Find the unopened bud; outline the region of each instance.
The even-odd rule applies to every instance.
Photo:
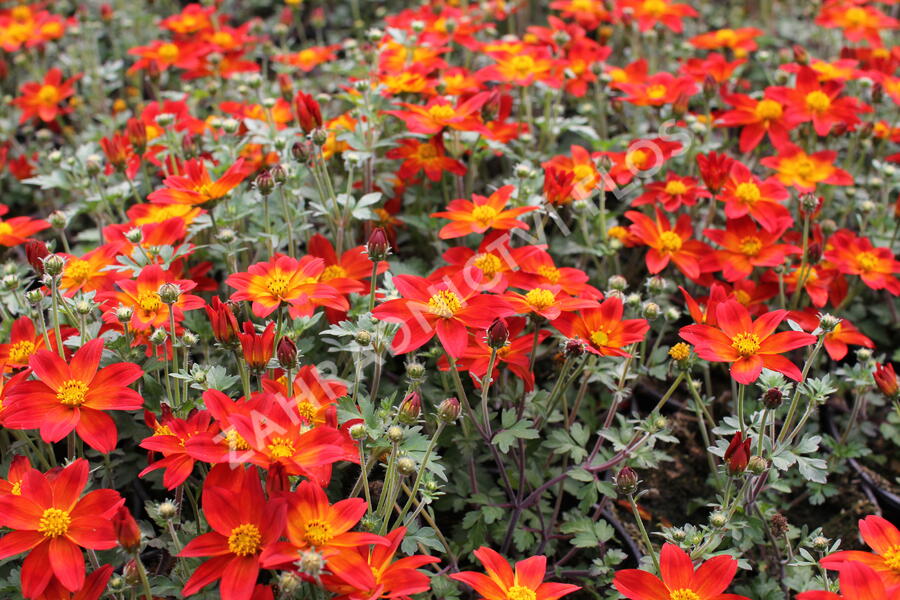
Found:
[[[438,416],[442,422],[449,424],[455,421],[459,417],[460,411],[460,402],[454,397],[443,400],[438,408]]]
[[[424,364],[414,361],[407,363],[406,368],[406,373],[410,380],[415,381],[419,381],[423,379],[426,373],[426,368]]]
[[[44,260],[44,272],[52,277],[58,277],[62,272],[65,265],[65,260],[62,256],[55,254],[47,256]]]
[[[33,289],[26,292],[25,297],[28,302],[33,305],[39,304],[43,300],[44,295],[41,289]]]
[[[48,217],[48,221],[53,228],[58,229],[63,229],[66,227],[68,220],[65,214],[61,211],[53,211]]]
[[[367,331],[358,331],[355,337],[355,342],[361,346],[366,347],[371,343],[371,334]]]
[[[768,409],[773,410],[781,406],[783,399],[783,392],[778,388],[772,387],[765,391],[762,399],[764,406]]]
[[[608,280],[608,288],[615,290],[622,291],[626,289],[628,285],[627,280],[624,276],[620,275],[612,275]]]
[[[716,511],[710,514],[709,521],[710,525],[716,528],[720,528],[724,527],[728,523],[728,519],[726,514],[720,511]]]
[[[755,475],[760,475],[764,473],[768,468],[768,461],[764,457],[760,456],[754,456],[750,458],[747,466],[747,470],[751,473]]]
[[[324,569],[326,564],[325,556],[314,550],[308,550],[300,551],[300,558],[294,563],[300,572],[313,578],[318,578]]]
[[[149,338],[150,342],[155,345],[161,345],[165,343],[168,338],[168,335],[165,329],[160,328],[153,331]]]
[[[164,304],[171,305],[177,303],[181,293],[181,289],[177,284],[171,283],[166,283],[161,285],[158,291],[158,294],[161,300]]]
[[[372,230],[367,243],[366,250],[370,260],[374,262],[380,261],[385,259],[390,251],[390,247],[387,235],[384,229],[380,227],[377,227]]]
[[[116,310],[115,315],[119,323],[124,324],[130,322],[133,315],[133,309],[128,306],[120,305]]]
[[[642,312],[642,316],[646,319],[650,320],[654,320],[659,317],[661,310],[658,304],[652,302],[648,302],[643,305]]]
[[[295,367],[297,363],[298,353],[296,344],[288,336],[283,336],[279,341],[276,350],[276,355],[280,366],[285,369],[291,369]]]
[[[274,179],[269,172],[263,172],[256,177],[255,186],[262,196],[268,196],[274,191],[275,183]]]
[[[358,441],[366,439],[368,437],[368,433],[365,425],[361,423],[357,423],[350,427],[349,431],[350,437],[354,440]]]
[[[410,476],[416,472],[416,462],[412,459],[408,457],[403,457],[397,460],[397,469],[401,476]]]
[[[178,507],[174,502],[170,500],[162,501],[158,506],[158,513],[161,518],[167,521],[174,519],[178,513]]]
[[[636,472],[631,468],[626,466],[621,469],[615,477],[615,485],[617,492],[623,495],[631,495],[637,490],[638,484],[638,477]]]
[[[312,135],[312,139],[313,143],[320,147],[324,145],[328,138],[328,132],[324,129],[320,127],[313,130]]]
[[[829,314],[819,314],[819,325],[822,330],[826,332],[830,332],[834,330],[841,321],[841,319],[833,315]]]
[[[509,337],[509,332],[505,321],[500,318],[495,318],[491,325],[487,328],[485,341],[491,349],[498,350],[506,345]]]
[[[400,422],[407,425],[412,425],[416,423],[421,413],[421,396],[418,391],[413,391],[406,396],[400,404],[398,416]]]
[[[402,428],[396,425],[388,428],[386,434],[388,439],[393,443],[398,443],[402,440],[404,436],[404,432]]]

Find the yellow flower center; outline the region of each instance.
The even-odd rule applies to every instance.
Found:
[[[716,31],[715,36],[716,41],[723,46],[729,47],[734,44],[737,40],[737,35],[733,29],[723,29]]]
[[[305,540],[312,546],[318,547],[327,544],[334,536],[332,528],[325,520],[315,519],[307,522],[304,533]]]
[[[225,441],[230,450],[235,451],[245,451],[251,449],[248,443],[235,429],[231,429],[225,433]]]
[[[74,407],[82,405],[85,401],[85,394],[89,391],[89,387],[82,381],[73,379],[64,382],[59,388],[56,395],[61,404]]]
[[[21,481],[17,481],[12,484],[11,492],[10,490],[11,495],[19,496],[22,493],[21,488],[22,483]]]
[[[742,239],[739,246],[741,253],[742,253],[748,256],[756,256],[762,248],[762,242],[757,236],[749,236]]]
[[[561,276],[560,270],[552,266],[543,265],[538,268],[538,274],[545,278],[551,283],[557,283]]]
[[[173,62],[177,58],[179,54],[179,50],[178,46],[172,43],[167,43],[162,45],[158,49],[158,56],[163,60],[169,62]]]
[[[462,304],[460,298],[456,293],[446,290],[442,290],[431,296],[428,303],[431,313],[443,318],[450,318],[461,308]]]
[[[13,20],[18,23],[23,23],[32,19],[32,12],[30,7],[26,5],[19,5],[11,9],[11,15]]]
[[[900,545],[894,545],[886,550],[883,555],[884,560],[887,567],[896,573],[900,574]]]
[[[595,169],[591,165],[583,164],[579,164],[573,168],[574,179],[580,183],[588,183],[594,179],[596,175]]]
[[[530,305],[536,310],[540,311],[554,304],[555,300],[555,294],[551,291],[546,289],[536,288],[538,289],[533,289],[526,293],[525,298],[529,305]]]
[[[700,596],[692,590],[688,589],[679,589],[671,592],[670,595],[670,600],[701,600]]]
[[[609,341],[609,336],[607,332],[601,329],[592,332],[590,336],[591,341],[597,346],[600,347],[607,345]]]
[[[345,278],[347,277],[347,273],[345,269],[339,265],[330,265],[324,269],[319,279],[321,281],[329,281],[334,279]]]
[[[502,270],[502,264],[500,258],[493,254],[486,253],[484,254],[477,255],[473,261],[473,265],[481,270],[485,277],[490,278]]]
[[[670,348],[668,353],[671,358],[677,361],[681,361],[688,358],[691,350],[689,345],[680,341]]]
[[[176,434],[166,425],[158,424],[154,429],[154,436],[162,436],[164,435],[173,436]]]
[[[865,271],[867,272],[873,270],[878,265],[879,261],[878,257],[873,252],[863,252],[856,255],[856,261],[858,266],[861,271]]]
[[[753,182],[742,182],[736,187],[735,194],[741,201],[748,204],[752,204],[761,199],[761,193],[759,187]]]
[[[529,588],[519,585],[515,585],[507,589],[506,596],[506,600],[537,600],[536,592]]]
[[[667,9],[667,3],[663,0],[645,0],[642,5],[642,11],[655,17],[659,17],[666,13]]]
[[[65,266],[65,274],[69,277],[77,282],[82,283],[88,279],[92,271],[91,265],[88,261],[79,259],[71,259]]]
[[[680,236],[676,233],[672,231],[665,231],[660,234],[660,249],[667,252],[676,252],[680,250],[683,242]]]
[[[656,100],[662,98],[666,95],[667,91],[667,86],[660,84],[655,84],[650,86],[647,90],[647,96],[652,99]]]
[[[276,272],[270,275],[266,284],[267,289],[273,296],[280,297],[287,291],[290,279],[289,276],[281,272]]]
[[[234,38],[230,33],[222,31],[217,31],[212,37],[212,42],[217,45],[224,47],[230,47],[234,42]]]
[[[534,70],[535,62],[531,56],[525,55],[515,57],[509,62],[510,66],[515,73],[520,76],[525,76],[530,74]]]
[[[747,292],[743,290],[737,290],[733,292],[733,293],[736,300],[740,303],[746,306],[750,305],[751,297]]]
[[[649,153],[642,149],[639,149],[627,152],[625,162],[627,167],[630,168],[644,169],[647,165],[648,161],[650,157]]]
[[[667,182],[664,190],[666,194],[673,195],[681,195],[686,193],[688,188],[682,181],[676,180],[672,180]]]
[[[301,417],[308,421],[312,421],[315,415],[316,410],[312,403],[306,400],[299,400],[296,405],[298,413]]]
[[[138,296],[138,304],[141,310],[148,312],[155,312],[161,305],[161,301],[158,295],[155,291],[141,291]]]
[[[800,178],[805,179],[809,178],[817,168],[811,159],[804,157],[802,157],[793,164],[793,170]]]
[[[233,529],[228,539],[229,550],[233,553],[239,556],[248,556],[258,552],[261,544],[261,532],[257,526],[249,523],[245,523],[238,526]]]
[[[417,151],[417,155],[420,160],[424,161],[428,161],[438,157],[438,153],[435,147],[432,144],[425,143],[418,145]]]
[[[818,89],[807,94],[806,99],[805,99],[807,108],[812,112],[817,113],[822,113],[828,110],[831,105],[831,101],[828,95]]]
[[[268,447],[269,452],[271,457],[276,458],[283,458],[293,456],[296,451],[294,446],[291,440],[287,438],[275,437],[271,441]]]
[[[592,0],[571,0],[568,10],[574,12],[584,12],[591,11],[593,7],[593,3]]]
[[[752,333],[744,332],[736,335],[732,340],[732,346],[741,356],[745,357],[753,355],[757,352],[760,346],[760,340],[758,336]]]
[[[54,538],[67,534],[71,521],[69,512],[56,508],[45,509],[39,521],[38,530],[44,537]]]
[[[498,213],[492,206],[486,205],[475,206],[472,212],[472,218],[479,222],[482,226],[487,227],[491,225]]]
[[[443,121],[451,119],[456,115],[455,110],[452,106],[446,105],[438,104],[428,108],[428,114],[430,118],[436,121]]]
[[[40,103],[44,105],[53,105],[57,104],[60,98],[59,90],[56,86],[44,84],[39,90],[37,96]]]
[[[779,102],[769,99],[763,99],[755,106],[754,113],[757,118],[761,120],[772,120],[779,119],[783,114],[783,107]]]
[[[32,341],[22,340],[13,344],[12,344],[9,350],[9,362],[15,364],[22,364],[27,363],[29,358],[35,350],[35,345]]]
[[[868,19],[868,15],[864,9],[857,6],[855,6],[848,9],[844,14],[845,23],[850,26],[859,26],[865,23]]]

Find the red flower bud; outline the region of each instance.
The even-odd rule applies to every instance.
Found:
[[[37,240],[28,240],[25,244],[25,249],[27,260],[34,270],[39,275],[43,275],[44,271],[43,259],[49,255],[49,251],[44,242]]]
[[[215,295],[211,301],[209,306],[205,307],[209,319],[212,326],[214,336],[217,341],[226,345],[234,343],[239,330],[239,326],[230,306],[222,301]]]
[[[890,363],[883,365],[877,362],[873,376],[876,383],[881,392],[890,399],[896,398],[900,392],[900,386],[893,365]]]
[[[124,506],[120,506],[118,510],[112,518],[112,523],[119,545],[128,552],[134,552],[140,548],[141,538],[141,532],[137,524],[130,511]]]
[[[317,128],[322,127],[323,121],[320,107],[317,101],[311,95],[298,91],[294,99],[294,106],[298,123],[303,131],[308,134]]]
[[[238,333],[237,336],[239,338],[245,360],[250,368],[256,370],[260,370],[264,369],[273,355],[274,349],[274,333],[275,323],[271,321],[262,334],[256,333],[254,326],[251,322],[243,322],[243,333]]]
[[[375,262],[384,260],[388,254],[390,247],[388,239],[385,231],[382,227],[377,227],[372,230],[367,243],[367,252],[371,261]]]
[[[293,368],[297,362],[297,346],[291,339],[285,336],[280,339],[277,345],[276,353],[280,366],[286,369]]]
[[[509,332],[505,321],[500,318],[495,318],[491,325],[487,328],[486,335],[486,342],[489,347],[495,350],[498,350],[506,345],[509,337]]]
[[[131,144],[139,153],[143,153],[147,144],[147,133],[146,126],[143,122],[133,118],[130,118],[126,124],[126,133]]]
[[[751,439],[743,439],[741,432],[737,432],[732,439],[725,453],[724,458],[730,472],[734,475],[742,473],[746,468],[749,463]]]
[[[401,403],[399,409],[399,418],[402,423],[411,425],[417,421],[421,413],[421,407],[422,405],[421,396],[418,391],[413,391],[406,396]]]
[[[460,402],[454,397],[443,400],[438,408],[438,417],[445,423],[452,423],[459,417],[460,411]]]

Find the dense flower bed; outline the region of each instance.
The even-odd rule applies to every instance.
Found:
[[[294,0],[76,4],[66,1],[0,5],[0,191],[0,366],[0,597],[54,600],[221,598],[227,600],[416,598],[702,600],[900,600],[900,387],[892,362],[898,358],[900,131],[900,4],[895,0],[677,2],[673,0],[520,0],[389,2]]]

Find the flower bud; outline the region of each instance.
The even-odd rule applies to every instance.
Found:
[[[665,291],[668,285],[668,281],[664,278],[657,275],[652,277],[647,280],[647,288],[650,293],[656,295],[660,294]]]
[[[46,257],[43,262],[44,272],[52,277],[56,277],[62,274],[65,264],[65,260],[61,255],[53,254]]]
[[[640,305],[641,301],[641,296],[637,293],[632,293],[625,296],[624,301],[625,305],[631,308],[636,308]]]
[[[94,307],[94,304],[84,299],[81,299],[76,302],[74,307],[76,312],[80,315],[86,315],[90,314]]]
[[[314,549],[300,551],[300,558],[295,563],[300,573],[316,578],[321,574],[325,567],[326,563],[325,557]]]
[[[764,457],[760,456],[752,456],[749,461],[747,467],[748,471],[754,475],[761,475],[769,468],[768,461]]]
[[[168,338],[168,335],[165,329],[160,328],[153,331],[149,338],[150,342],[155,345],[161,345],[165,343]]]
[[[460,402],[454,397],[443,400],[438,407],[438,416],[441,421],[448,424],[454,422],[459,417],[460,411]]]
[[[328,137],[328,132],[324,129],[320,127],[313,130],[311,138],[314,144],[320,147],[324,145],[327,141]]]
[[[27,261],[38,275],[44,275],[44,269],[43,260],[50,254],[45,243],[38,240],[28,240],[25,244],[25,250]]]
[[[792,45],[792,48],[794,61],[801,65],[808,65],[810,60],[809,55],[805,48],[804,48],[798,44]]]
[[[371,343],[372,335],[367,331],[358,331],[355,337],[355,342],[361,346],[366,347]]]
[[[130,322],[133,315],[133,308],[128,306],[120,305],[116,310],[115,315],[120,324],[125,324]]]
[[[164,304],[171,305],[177,303],[181,293],[181,289],[177,284],[171,283],[166,283],[161,285],[158,291],[158,294],[161,300]]]
[[[742,473],[747,467],[750,456],[750,446],[751,442],[750,438],[744,439],[741,432],[736,432],[724,454],[724,459],[729,471],[733,475],[737,475]]]
[[[274,179],[269,172],[263,172],[258,175],[255,180],[255,186],[262,196],[268,196],[274,191],[275,183]]]
[[[691,346],[683,342],[678,342],[670,348],[668,354],[674,361],[682,362],[688,359],[691,353]]]
[[[770,519],[769,525],[773,535],[776,538],[780,538],[789,532],[789,523],[786,517],[780,513],[775,513]]]
[[[418,391],[413,391],[406,396],[400,404],[398,417],[400,422],[407,425],[412,425],[417,421],[421,413],[421,396]]]
[[[636,472],[631,468],[626,466],[621,469],[615,477],[615,485],[617,492],[623,495],[631,495],[637,490],[638,484],[638,477]]]
[[[569,339],[564,343],[564,347],[563,351],[566,357],[575,358],[583,355],[588,350],[585,342],[579,339]]]
[[[137,524],[130,511],[124,506],[120,506],[112,518],[112,523],[119,545],[127,552],[132,553],[136,551],[140,548],[141,540],[141,532]]]
[[[136,227],[129,230],[125,232],[124,236],[128,242],[135,245],[140,244],[143,240],[143,232],[141,228]]]
[[[654,320],[660,316],[661,309],[657,303],[651,302],[645,302],[642,308],[642,315],[645,319],[650,320]]]
[[[287,336],[283,336],[279,341],[276,348],[276,355],[280,366],[285,369],[292,369],[297,365],[298,352],[296,344]]]
[[[834,330],[841,321],[841,319],[830,314],[823,313],[819,315],[819,326],[823,331],[828,332],[834,331]]]
[[[402,440],[404,436],[404,432],[402,428],[396,425],[388,428],[386,434],[388,439],[393,443],[398,443]]]
[[[624,276],[620,275],[612,275],[608,280],[608,288],[615,290],[622,291],[626,289],[628,285],[627,280]]]
[[[61,230],[65,228],[67,224],[68,220],[65,214],[61,211],[53,211],[48,217],[48,221],[53,228]]]
[[[509,336],[509,332],[505,321],[500,318],[495,318],[491,325],[487,328],[485,341],[490,348],[494,350],[498,350],[507,344]]]
[[[222,123],[222,128],[225,133],[230,134],[235,134],[239,130],[240,126],[240,122],[233,118],[227,118]]]
[[[167,521],[173,520],[178,515],[178,508],[174,501],[169,500],[165,500],[158,505],[158,510],[157,510],[159,517]]]
[[[783,398],[783,393],[779,388],[771,387],[763,394],[762,401],[765,407],[766,408],[772,410],[776,409],[782,404]]]
[[[306,162],[310,158],[311,152],[311,148],[307,142],[295,142],[291,148],[291,156],[298,162]]]
[[[876,363],[875,369],[873,376],[876,384],[880,390],[887,398],[892,399],[897,398],[900,391],[900,385],[897,378],[894,367],[891,363],[884,365]]]
[[[830,541],[827,537],[821,536],[817,536],[811,540],[811,544],[815,550],[820,552],[824,552],[829,549]]]
[[[397,460],[397,470],[401,476],[409,476],[416,473],[416,464],[414,460],[408,457],[403,457]]]
[[[43,300],[44,295],[41,289],[33,289],[26,292],[25,297],[28,302],[33,305],[39,304]]]
[[[359,441],[366,439],[368,435],[366,427],[363,423],[357,423],[349,428],[349,433],[350,437],[354,440]]]
[[[281,592],[287,597],[293,597],[294,593],[299,590],[303,582],[301,578],[292,572],[286,571],[281,571],[278,576],[276,584]],[[305,568],[309,568],[304,560],[304,555],[312,551],[305,551],[301,553],[301,558],[297,562],[298,569]]]
[[[723,527],[727,524],[728,520],[727,515],[720,511],[715,511],[709,516],[709,521],[711,526],[718,529]]]
[[[12,291],[18,288],[20,283],[20,279],[17,275],[9,274],[11,275],[5,275],[2,279],[2,283],[3,287],[7,290]]]
[[[372,230],[367,243],[366,250],[370,260],[374,262],[380,261],[385,259],[389,253],[390,247],[388,239],[385,231],[382,227],[377,227]]]
[[[287,179],[287,174],[284,168],[279,164],[275,164],[269,171],[269,173],[276,184],[284,184]]]

